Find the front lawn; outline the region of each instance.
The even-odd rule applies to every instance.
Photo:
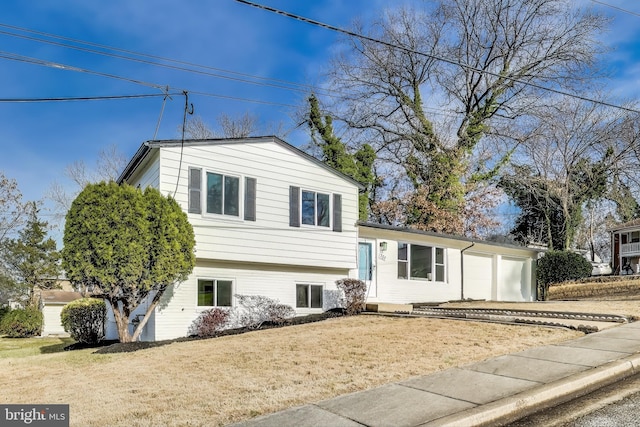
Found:
[[[206,340],[179,342],[129,353],[96,354],[94,348],[28,357],[19,356],[0,358],[0,381],[3,385],[0,403],[70,403],[71,426],[138,426],[163,425],[217,426],[371,387],[541,345],[559,342],[581,336],[580,332],[551,328],[507,325],[449,320],[362,315],[336,318],[320,322],[258,331]]]
[[[61,338],[59,337],[47,337],[43,338],[39,337],[31,338],[12,338],[0,337],[0,359],[9,358],[19,358],[43,354],[62,352],[65,346],[72,344],[74,340],[68,337]]]

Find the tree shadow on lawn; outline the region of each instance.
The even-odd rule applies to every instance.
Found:
[[[74,343],[64,348],[64,350],[76,350],[88,348],[98,348],[93,354],[107,354],[133,352],[144,349],[153,348],[162,346],[177,342],[183,342],[194,341],[232,335],[237,335],[253,331],[270,329],[303,324],[321,321],[332,318],[339,317],[344,315],[344,309],[333,309],[323,313],[297,317],[279,323],[269,322],[265,322],[256,328],[252,328],[246,327],[224,330],[211,337],[202,337],[192,336],[160,341],[142,341],[127,343],[121,343],[117,340],[105,341],[92,345],[80,343]]]
[[[49,345],[40,347],[39,351],[42,354],[48,354],[61,352],[66,349],[69,345],[73,345],[73,338],[59,338],[59,343]]]

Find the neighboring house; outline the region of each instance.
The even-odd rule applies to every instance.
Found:
[[[636,274],[640,273],[640,218],[632,221],[618,225],[610,229],[611,237],[611,261],[614,274],[626,275],[627,274]]]
[[[82,298],[81,294],[77,292],[66,291],[62,290],[42,290],[40,293],[40,309],[43,314],[43,321],[44,323],[41,336],[58,335],[67,335],[61,323],[61,313],[63,308],[70,302]]]
[[[539,251],[411,230],[358,222],[358,183],[274,136],[236,139],[150,141],[144,142],[118,180],[143,188],[150,186],[174,197],[187,213],[196,237],[196,267],[185,282],[169,288],[142,333],[141,340],[168,339],[187,335],[189,327],[201,312],[210,308],[236,306],[235,294],[268,296],[293,307],[299,315],[321,312],[339,305],[336,280],[347,277],[359,277],[368,283],[368,301],[393,303],[436,302],[463,298],[526,301],[535,300],[535,262]],[[111,314],[107,326],[107,338],[118,337]],[[134,323],[141,318],[146,308],[145,303],[132,315]]]

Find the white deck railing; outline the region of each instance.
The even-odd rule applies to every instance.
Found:
[[[635,254],[637,255],[640,254],[640,242],[635,242],[633,243],[622,244],[621,247],[621,255],[624,256]]]

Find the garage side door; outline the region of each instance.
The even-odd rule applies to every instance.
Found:
[[[492,300],[493,270],[493,256],[484,254],[476,253],[466,252],[463,254],[464,258],[464,298]]]
[[[527,259],[503,257],[500,264],[498,296],[499,300],[504,301],[530,301],[532,296],[531,283]]]

